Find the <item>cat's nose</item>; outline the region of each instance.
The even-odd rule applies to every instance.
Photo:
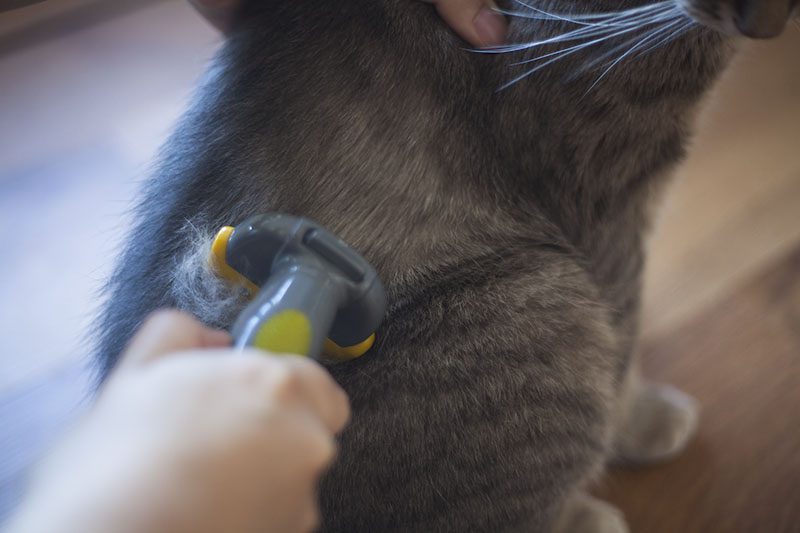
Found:
[[[753,38],[769,38],[778,36],[783,30],[790,16],[796,0],[735,0],[736,14],[734,20],[737,27],[744,35]]]

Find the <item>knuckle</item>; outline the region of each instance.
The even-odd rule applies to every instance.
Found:
[[[267,382],[268,384],[271,368],[256,356],[249,354],[245,354],[242,356],[235,358],[235,375],[241,382],[243,386],[258,388],[263,388]]]
[[[320,514],[315,501],[313,499],[309,504],[307,509],[303,516],[301,526],[301,531],[315,531],[320,523]]]
[[[274,398],[285,401],[296,399],[302,388],[302,379],[300,373],[290,365],[282,364],[277,364],[271,370],[269,376],[269,385],[271,389],[271,394]]]
[[[351,411],[349,401],[346,397],[342,402],[342,406],[338,413],[338,417],[335,422],[334,431],[339,432],[343,430],[348,424],[350,420],[351,416]]]
[[[273,401],[281,403],[289,403],[297,401],[301,397],[303,386],[303,378],[302,371],[295,365],[283,358],[255,352],[246,352],[239,359],[241,380],[249,386],[260,391],[259,393],[265,395]]]
[[[299,375],[316,389],[327,392],[333,390],[340,390],[339,386],[327,370],[318,363],[310,359],[301,359],[297,358],[290,363]]]
[[[334,459],[336,452],[336,445],[333,439],[326,435],[320,435],[312,441],[309,456],[310,464],[313,470],[317,472],[327,467]]]

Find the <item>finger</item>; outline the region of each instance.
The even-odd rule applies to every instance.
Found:
[[[337,445],[329,429],[323,426],[319,418],[309,414],[304,417],[302,412],[296,412],[293,416],[295,423],[303,425],[303,430],[298,430],[299,439],[304,442],[295,442],[295,449],[302,453],[302,463],[298,467],[298,476],[307,477],[313,484],[329,468],[335,457],[337,449]],[[312,484],[309,489],[313,488]]]
[[[295,473],[289,482],[283,485],[280,497],[282,501],[276,502],[283,516],[279,518],[275,516],[275,510],[272,506],[264,507],[266,513],[261,515],[261,526],[258,531],[290,531],[300,533],[317,531],[320,523],[320,515],[318,504],[317,488],[320,480],[315,476],[302,480],[297,480]],[[274,465],[264,473],[268,480],[274,473]]]
[[[347,395],[322,366],[310,359],[295,355],[268,354],[260,350],[248,349],[244,354],[261,366],[265,385],[264,393],[272,398],[277,398],[289,403],[302,402],[304,408],[308,409],[313,416],[319,420],[328,431],[335,433],[341,431],[349,419],[350,411]]]
[[[168,354],[179,351],[200,348],[209,348],[229,346],[231,342],[230,336],[227,332],[207,327],[188,314],[174,310],[161,310],[153,313],[146,318],[143,324],[132,339],[123,356],[121,365],[141,365]]]
[[[507,23],[504,16],[493,10],[497,7],[492,0],[424,0],[430,3],[434,3],[439,14],[446,23],[464,39],[475,46],[482,47],[501,45],[505,43],[507,28]]]
[[[317,531],[320,521],[320,515],[317,504],[317,498],[316,494],[312,493],[311,497],[307,499],[306,503],[304,507],[300,521],[300,525],[299,530],[305,532]]]
[[[311,408],[312,412],[316,414],[327,429],[334,433],[340,432],[348,422],[350,414],[349,399],[344,391],[326,370],[322,366],[310,359],[296,356],[285,356],[287,364],[294,369],[301,376],[300,383],[303,393]]]

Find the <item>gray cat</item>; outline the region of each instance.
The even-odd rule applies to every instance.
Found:
[[[731,33],[765,38],[780,33],[799,0],[686,0],[647,5],[637,0],[543,0],[532,5],[510,4],[510,42],[528,44],[475,53],[447,29],[427,4],[409,0],[245,1],[235,28],[207,74],[192,105],[165,148],[160,169],[145,187],[136,223],[110,286],[99,351],[103,374],[111,368],[128,338],[147,313],[161,306],[182,306],[213,325],[229,327],[245,300],[238,291],[217,281],[204,264],[213,231],[267,210],[311,217],[340,235],[375,266],[387,289],[390,307],[373,349],[364,357],[329,368],[352,398],[353,421],[341,437],[340,457],[320,486],[323,531],[626,531],[620,512],[582,491],[611,458],[645,462],[678,454],[693,432],[697,414],[692,400],[674,389],[639,380],[634,359],[645,233],[650,205],[682,156],[694,111],[731,54]]]

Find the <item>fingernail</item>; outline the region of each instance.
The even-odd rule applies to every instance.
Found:
[[[490,6],[483,6],[472,22],[482,46],[497,46],[505,43],[507,28],[507,24],[505,18],[502,14],[495,12]]]

